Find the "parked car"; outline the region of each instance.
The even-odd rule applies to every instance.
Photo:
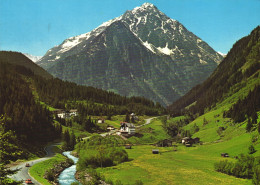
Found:
[[[24,181],[26,182],[24,183],[29,184],[33,184],[31,180],[32,179],[28,179]]]
[[[28,163],[26,163],[25,167],[30,167],[30,164]]]

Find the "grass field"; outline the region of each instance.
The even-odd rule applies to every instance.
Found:
[[[124,184],[134,184],[136,180],[140,180],[145,184],[176,184],[198,185],[219,184],[223,185],[242,184],[251,184],[251,180],[241,179],[219,173],[214,170],[214,163],[224,159],[219,155],[224,152],[229,153],[231,157],[227,160],[235,160],[233,157],[242,153],[247,153],[248,143],[250,143],[251,138],[251,134],[244,132],[244,128],[237,128],[231,138],[216,142],[208,142],[203,145],[198,145],[191,147],[186,147],[178,143],[177,151],[174,151],[172,147],[166,148],[160,148],[150,145],[139,145],[133,146],[133,149],[127,150],[129,157],[129,161],[116,166],[105,168],[99,168],[98,171],[107,178],[115,182],[119,180]],[[150,133],[143,136],[147,138],[149,134],[155,136],[157,131],[159,133],[156,138],[167,137],[163,131],[160,120],[157,119],[149,125],[145,126],[147,128],[149,127],[154,129],[155,133]],[[160,149],[160,154],[152,154],[152,149],[156,148]],[[214,126],[207,125],[208,129],[204,129],[209,131]],[[225,131],[231,133],[232,128]],[[202,135],[207,133],[199,133]],[[213,140],[211,137],[209,140]]]
[[[133,184],[137,180],[141,180],[145,184],[183,184],[192,185],[224,184],[228,185],[235,184],[250,184],[250,180],[240,179],[214,171],[214,163],[222,159],[220,156],[220,151],[222,151],[217,144],[213,144],[210,146],[199,146],[188,148],[181,146],[177,146],[178,150],[174,152],[172,148],[159,148],[161,153],[162,154],[152,154],[152,151],[155,147],[149,145],[135,146],[131,150],[127,150],[130,160],[131,161],[112,167],[99,169],[97,170],[107,178],[113,181],[120,180],[124,184]]]
[[[47,180],[43,178],[45,171],[49,170],[49,169],[53,168],[54,165],[66,160],[66,157],[60,154],[56,154],[56,156],[52,158],[42,162],[35,164],[31,167],[30,168],[29,172],[34,178],[36,180],[42,184],[47,185],[51,185]]]

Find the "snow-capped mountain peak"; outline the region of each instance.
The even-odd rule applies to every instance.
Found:
[[[145,2],[141,7],[145,8],[150,7],[156,7],[151,3]]]
[[[211,72],[215,69],[222,57],[216,52],[206,43],[184,27],[181,23],[167,16],[151,3],[144,3],[143,5],[127,11],[122,15],[103,23],[95,29],[87,33],[66,39],[63,43],[49,50],[43,58],[38,63],[56,77],[81,84],[115,91],[126,96],[131,95],[145,96],[162,103],[166,105],[185,93],[190,88],[206,79]]]

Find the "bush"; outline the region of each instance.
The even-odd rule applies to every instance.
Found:
[[[253,178],[255,172],[254,171],[254,167],[260,164],[260,162],[259,160],[255,160],[255,158],[249,155],[245,155],[241,154],[238,158],[238,161],[234,162],[228,162],[227,160],[219,162],[214,164],[214,167],[216,171],[230,175],[232,175],[241,178],[249,178],[247,179]]]
[[[54,174],[52,170],[48,170],[47,172],[46,170],[46,179],[49,181],[54,181]]]
[[[94,140],[93,137],[88,141],[77,146],[77,150],[80,151],[80,157],[78,163],[78,168],[83,170],[84,169],[88,167],[94,168],[101,167],[106,167],[116,165],[123,162],[128,160],[128,156],[127,152],[120,146],[120,144],[126,142],[121,140],[123,139],[116,136],[109,136],[102,138],[104,137],[98,136],[94,136]],[[89,152],[84,152],[87,150]]]
[[[249,154],[252,154],[256,152],[256,151],[253,145],[250,145],[249,148]]]
[[[253,180],[252,178],[252,183],[255,185],[260,185],[260,166],[258,165],[259,166],[255,166],[254,171]]]

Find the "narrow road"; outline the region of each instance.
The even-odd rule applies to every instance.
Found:
[[[142,125],[136,126],[137,128],[147,125],[151,123],[151,119],[152,120],[156,118],[158,117],[153,117],[151,118],[145,119],[145,123]]]
[[[15,169],[19,169],[19,171],[15,174],[9,177],[11,178],[18,181],[23,181],[24,183],[22,184],[26,184],[25,183],[24,181],[27,179],[31,179],[33,183],[33,184],[37,185],[41,185],[40,183],[36,181],[33,177],[31,177],[29,173],[29,169],[30,167],[25,167],[26,163],[30,163],[28,164],[31,166],[35,164],[43,161],[49,159],[55,155],[55,154],[52,149],[53,147],[58,145],[60,143],[55,143],[57,144],[53,144],[46,147],[44,149],[46,152],[46,156],[44,158],[40,158],[38,159],[25,162],[20,163],[14,166],[13,166],[9,168],[13,170]]]

